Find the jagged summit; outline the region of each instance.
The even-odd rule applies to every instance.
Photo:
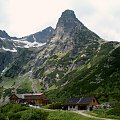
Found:
[[[81,29],[84,25],[77,19],[75,13],[74,15],[74,11],[70,10],[65,10],[62,14],[58,21],[56,28],[56,32],[60,34],[61,32],[61,34],[64,33],[70,33],[70,34],[77,29]]]
[[[23,37],[26,38],[27,41],[32,42],[36,42],[34,41],[41,43],[46,43],[52,35],[54,31],[54,29],[50,26],[48,27],[43,30],[36,33],[32,34],[28,36]]]
[[[43,30],[42,31],[42,32],[46,32],[53,33],[54,29],[50,26],[48,27]]]
[[[3,38],[10,38],[10,37],[4,30],[0,30],[0,37]]]
[[[79,38],[78,40],[80,41],[87,40],[97,40],[101,38],[96,34],[90,30],[85,26],[84,25],[83,23],[79,21],[75,14],[73,10],[65,10],[62,14],[58,21],[57,25],[56,26],[55,33],[58,39],[59,38],[61,37],[59,36],[67,36],[65,35],[71,36],[75,36]],[[78,36],[75,35],[77,34]]]
[[[61,17],[66,17],[68,20],[68,17],[72,18],[70,17],[75,18],[76,18],[76,16],[73,10],[66,10],[62,13]]]

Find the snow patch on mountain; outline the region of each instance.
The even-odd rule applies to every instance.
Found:
[[[8,67],[6,67],[1,73],[2,76],[8,69]]]
[[[39,47],[45,45],[47,43],[40,43],[36,42],[36,40],[34,36],[33,37],[35,41],[34,42],[30,42],[26,41],[26,38],[25,38],[18,40],[13,40],[14,42],[19,44],[23,44],[23,46],[15,46],[17,47],[26,48],[35,47]]]
[[[17,52],[17,51],[14,47],[11,51],[11,49],[7,49],[3,47],[0,49],[4,49],[2,50],[13,52]]]
[[[1,40],[5,40],[5,38],[0,37]]]

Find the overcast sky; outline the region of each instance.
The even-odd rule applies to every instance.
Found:
[[[74,10],[77,17],[81,22],[91,30],[98,34],[101,37],[107,40],[109,40],[120,41],[120,0],[0,0],[0,29],[5,31],[12,36],[22,37],[41,30],[49,26],[55,27],[59,17],[60,17],[62,12],[67,9],[69,9]]]

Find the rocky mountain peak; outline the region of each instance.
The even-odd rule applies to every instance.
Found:
[[[50,26],[48,27],[41,31],[44,32],[53,32],[55,30]]]
[[[76,18],[76,14],[75,16],[74,11],[70,10],[65,10],[62,14],[58,21],[56,28],[56,32],[60,34],[61,33],[70,33],[70,34],[74,31],[76,31],[74,30],[78,28],[81,29],[84,25]]]
[[[70,10],[66,10],[62,13],[61,17],[64,18],[68,18],[66,19],[71,18],[75,18],[76,20],[76,16],[74,12],[75,11]]]
[[[35,37],[37,42],[44,43],[45,43],[50,39],[54,32],[54,29],[50,26],[48,27],[43,30],[39,32],[34,34],[34,38]]]
[[[0,30],[0,37],[3,38],[10,38],[10,37],[4,30]]]
[[[73,41],[77,40],[77,43],[76,44],[83,42],[82,41],[86,42],[85,41],[93,40],[92,41],[100,39],[100,37],[96,34],[90,30],[85,26],[84,25],[83,23],[79,21],[74,13],[74,11],[70,10],[65,10],[62,14],[58,21],[57,26],[56,24],[55,35],[55,39],[51,40],[54,41],[58,40],[62,38],[63,41],[64,37],[66,39],[70,38],[68,39],[75,37],[73,38],[77,38],[78,39],[73,39]]]
[[[27,40],[26,41],[32,42],[36,42],[35,41],[39,43],[46,43],[50,38],[53,34],[54,30],[50,25],[49,27],[48,27],[41,31],[35,33],[28,36],[23,37]]]

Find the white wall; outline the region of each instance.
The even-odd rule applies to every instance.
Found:
[[[71,109],[70,106],[68,106],[68,110],[74,110],[72,111],[78,110],[78,106],[75,106],[75,109],[72,105]]]

